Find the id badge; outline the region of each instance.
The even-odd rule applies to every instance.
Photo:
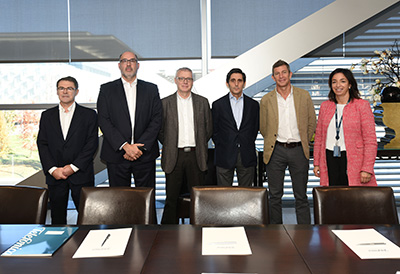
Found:
[[[341,157],[341,155],[340,146],[336,145],[335,145],[333,149],[334,149],[333,152],[333,157]]]

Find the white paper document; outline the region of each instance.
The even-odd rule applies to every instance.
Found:
[[[357,255],[362,259],[396,259],[400,258],[400,248],[377,231],[374,229],[357,229],[355,230],[332,230],[332,232],[352,250]]]
[[[202,255],[250,255],[252,254],[251,250],[244,227],[232,227],[206,228],[206,227],[202,229]]]
[[[123,228],[121,229],[115,229],[93,230],[89,231],[89,232],[80,246],[73,256],[73,258],[107,257],[123,256],[133,228]]]

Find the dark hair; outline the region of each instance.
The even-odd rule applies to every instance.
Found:
[[[56,84],[56,87],[58,87],[59,82],[62,81],[66,81],[73,82],[76,90],[77,88],[78,90],[78,84],[77,80],[73,77],[69,76],[65,77],[64,77],[58,80]]]
[[[346,78],[349,82],[350,86],[349,92],[350,98],[349,96],[350,100],[354,99],[360,99],[360,93],[358,89],[357,83],[352,72],[348,69],[340,68],[338,68],[331,72],[331,73],[329,77],[329,83],[330,91],[328,95],[329,100],[334,102],[337,103],[336,96],[332,88],[332,79],[335,74],[342,73]]]
[[[274,69],[281,66],[285,65],[287,67],[289,74],[290,72],[290,67],[288,63],[280,59],[281,60],[279,60],[273,64],[272,71],[272,75],[274,75]]]
[[[234,68],[230,70],[227,75],[226,79],[226,83],[229,83],[229,81],[231,77],[231,76],[233,73],[237,73],[241,74],[243,78],[243,82],[246,82],[246,77],[245,73],[240,69],[238,68]]]

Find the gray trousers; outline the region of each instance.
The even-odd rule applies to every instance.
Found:
[[[234,172],[236,168],[237,177],[239,186],[249,187],[254,185],[253,184],[254,178],[255,168],[254,166],[250,167],[244,167],[241,160],[240,152],[238,150],[237,157],[236,165],[235,167],[231,169],[227,169],[220,167],[216,167],[217,175],[217,181],[218,185],[223,186],[232,186],[234,176]]]
[[[295,199],[296,215],[298,224],[311,224],[310,210],[306,193],[307,189],[309,165],[309,161],[304,155],[302,146],[298,146],[293,148],[287,148],[276,144],[269,163],[266,166],[270,199],[270,213],[271,223],[276,224],[282,224],[282,201],[284,182],[285,170],[288,167],[292,182],[292,187]]]
[[[187,183],[188,189],[190,193],[192,187],[195,186],[203,185],[205,180],[205,172],[201,171],[198,166],[197,162],[196,151],[186,152],[179,150],[178,155],[176,166],[172,172],[166,175],[166,198],[165,205],[161,222],[163,224],[178,224],[177,211],[177,206],[178,200],[180,193],[182,184],[185,180]]]

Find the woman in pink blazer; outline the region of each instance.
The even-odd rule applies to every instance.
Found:
[[[315,137],[314,150],[314,172],[315,176],[320,177],[320,183],[323,186],[342,185],[348,185],[352,186],[356,185],[375,186],[377,185],[374,173],[374,165],[377,152],[377,145],[374,118],[369,103],[365,100],[361,99],[355,78],[350,70],[340,68],[333,71],[329,77],[329,82],[330,92],[328,96],[329,100],[322,103],[320,108]]]

